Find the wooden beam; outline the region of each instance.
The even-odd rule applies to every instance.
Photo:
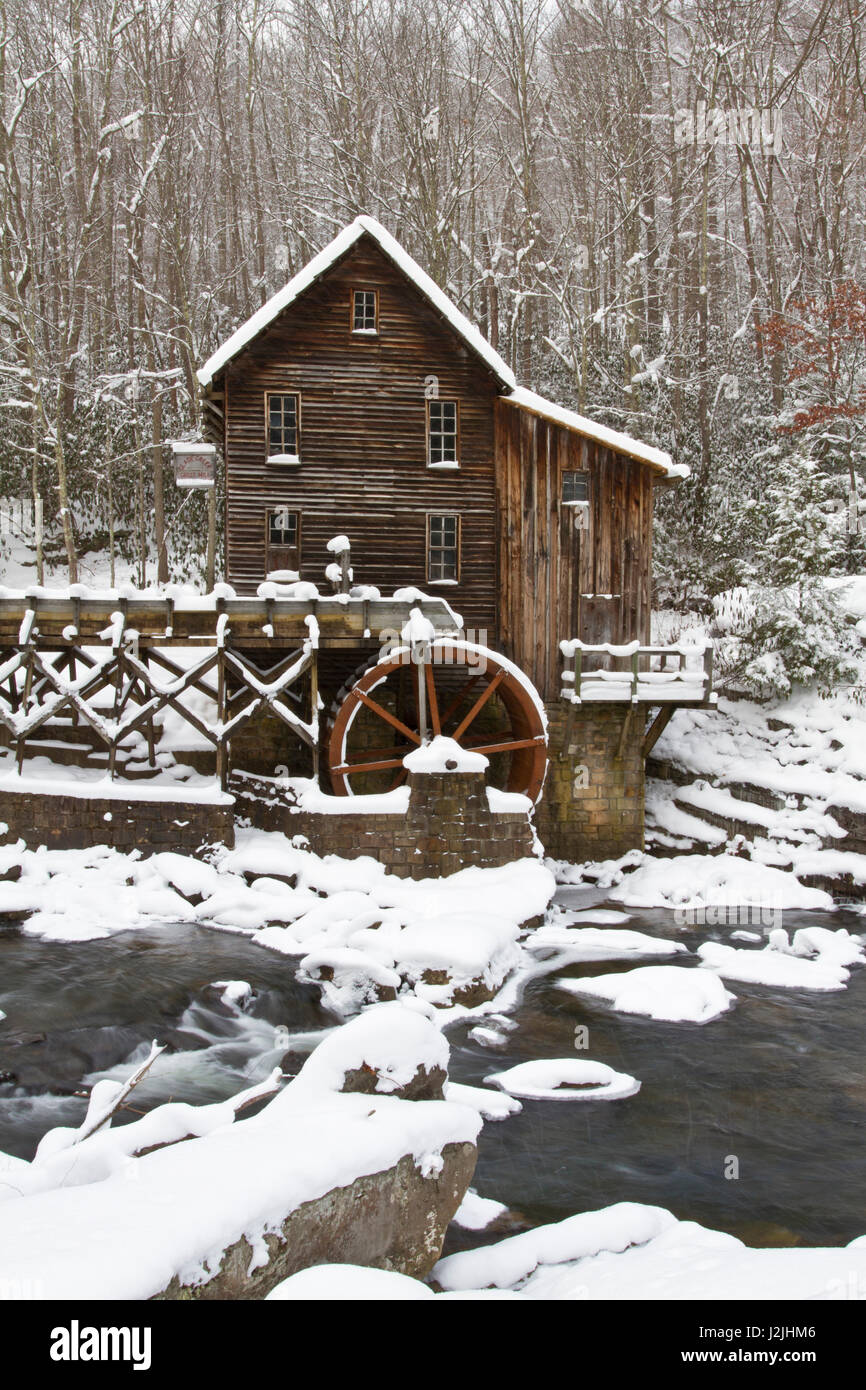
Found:
[[[677,707],[673,704],[669,704],[660,708],[654,719],[646,731],[644,738],[642,751],[644,759],[648,757],[660,736],[670,721]]]

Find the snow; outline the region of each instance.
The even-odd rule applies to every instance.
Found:
[[[848,940],[835,947],[831,944],[824,950],[818,948],[818,960],[804,958],[805,954],[789,954],[786,932],[782,931],[783,947],[773,940],[762,950],[741,949],[717,942],[707,942],[697,948],[702,966],[727,979],[771,986],[829,991],[843,989],[850,973],[839,957],[849,956],[848,943],[854,943],[847,933],[842,933]],[[862,946],[853,959],[863,962]],[[809,949],[802,940],[799,947]]]
[[[394,263],[447,322],[454,331],[485,363],[504,386],[515,388],[516,382],[511,370],[480,333],[379,222],[367,216],[360,216],[346,227],[287,284],[232,334],[228,340],[212,355],[198,374],[199,383],[205,388],[228,362],[246,347],[365,234],[370,235],[389,259]]]
[[[487,786],[486,791],[489,809],[494,813],[527,814],[532,810],[533,803],[529,797],[520,793],[504,791],[495,787]]]
[[[252,986],[246,981],[235,980],[231,981],[216,981],[212,983],[212,988],[221,990],[221,1002],[229,1007],[242,1008],[252,1001],[253,993]]]
[[[666,1021],[704,1023],[711,1021],[729,1009],[736,998],[726,990],[717,975],[699,970],[675,966],[645,966],[624,972],[579,979],[561,979],[556,982],[557,988],[576,995],[607,1000],[617,1011]]]
[[[471,1186],[467,1191],[453,1219],[455,1223],[463,1229],[480,1230],[487,1227],[507,1210],[505,1204],[479,1195]]]
[[[60,767],[46,758],[38,757],[26,760],[20,774],[14,765],[10,770],[0,770],[0,789],[10,792],[31,793],[48,788],[54,796],[107,799],[127,803],[137,801],[177,802],[228,806],[234,803],[232,795],[221,790],[219,781],[184,770],[185,781],[136,781],[112,779],[100,768]]]
[[[295,466],[300,465],[301,461],[300,456],[296,454],[280,453],[267,456],[266,463],[272,465],[284,465]]]
[[[409,618],[401,630],[401,637],[402,641],[411,645],[422,643],[432,643],[436,636],[436,630],[434,626],[418,607],[412,607]]]
[[[433,1290],[418,1280],[397,1272],[345,1264],[325,1264],[302,1270],[277,1285],[267,1296],[265,1301],[413,1301],[435,1298]]]
[[[558,1223],[538,1227],[477,1250],[460,1252],[440,1260],[434,1268],[432,1277],[444,1290],[477,1289],[492,1286],[504,1288],[516,1285],[529,1276],[541,1265],[555,1265],[597,1254],[600,1250],[621,1251],[633,1245],[643,1245],[677,1222],[675,1218],[662,1208],[632,1203],[621,1203],[603,1210],[578,1214]]]
[[[464,1084],[448,1081],[444,1087],[444,1095],[446,1099],[476,1110],[485,1120],[500,1121],[520,1112],[523,1108],[519,1100],[504,1093],[500,1094]]]
[[[577,1101],[621,1099],[636,1094],[641,1083],[628,1074],[618,1072],[605,1064],[582,1059],[566,1058],[529,1061],[512,1067],[505,1071],[490,1074],[484,1078],[486,1083],[497,1086],[511,1095],[527,1099]]]
[[[564,925],[555,920],[534,930],[528,947],[534,954],[552,949],[566,954],[570,962],[628,958],[638,956],[665,956],[684,953],[688,950],[683,944],[627,929],[585,927]]]
[[[711,1230],[691,1221],[681,1221],[663,1208],[622,1202],[602,1210],[584,1213],[475,1250],[448,1256],[435,1267],[433,1277],[444,1290],[469,1290],[491,1286],[519,1290],[526,1298],[544,1300],[612,1300],[617,1301],[672,1300],[815,1300],[862,1298],[866,1289],[866,1246],[862,1237],[843,1248],[750,1249],[734,1236]]]
[[[341,533],[328,541],[326,548],[331,554],[340,555],[351,550],[350,540],[346,535]]]
[[[501,398],[509,403],[532,412],[592,439],[611,449],[647,463],[670,478],[688,478],[690,470],[686,464],[674,464],[669,454],[589,419],[572,410],[562,407],[523,387],[515,387],[510,393]]]
[[[625,876],[609,895],[612,899],[634,907],[700,908],[708,905],[729,906],[748,904],[776,909],[832,910],[832,897],[824,891],[804,886],[790,873],[736,857],[687,855],[647,859],[639,868]]]
[[[445,1144],[475,1142],[481,1122],[477,1112],[449,1101],[407,1102],[390,1095],[342,1094],[329,1089],[351,1068],[371,1057],[394,1085],[424,1063],[447,1056],[447,1046],[436,1026],[399,1006],[381,1006],[329,1036],[311,1056],[298,1076],[251,1118],[210,1128],[205,1135],[127,1160],[105,1176],[71,1187],[63,1185],[22,1198],[13,1195],[3,1206],[4,1239],[0,1253],[0,1288],[38,1288],[45,1299],[148,1299],[162,1290],[175,1275],[184,1284],[201,1284],[218,1268],[224,1250],[245,1236],[253,1247],[252,1270],[266,1261],[265,1233],[273,1231],[300,1205],[353,1182],[357,1177],[386,1171],[408,1154],[424,1176],[440,1171]],[[138,1123],[164,1128],[164,1107],[159,1107]],[[132,1125],[119,1128],[113,1139],[123,1148]],[[17,1182],[36,1167],[14,1171]]]
[[[412,773],[424,773],[439,774],[447,772],[472,773],[483,773],[490,764],[486,756],[464,749],[453,739],[440,735],[410,752],[403,760],[403,766]],[[528,802],[527,798],[521,800]]]
[[[722,783],[751,785],[784,796],[804,796],[820,807],[842,806],[866,813],[866,710],[843,698],[819,699],[805,691],[788,700],[759,705],[749,700],[719,700],[718,711],[710,714],[698,709],[682,709],[660,737],[653,754],[660,759],[670,759],[691,771],[694,776]],[[770,721],[782,723],[782,728],[770,729]]]

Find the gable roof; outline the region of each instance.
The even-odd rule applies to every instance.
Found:
[[[381,250],[446,320],[457,334],[484,362],[505,388],[514,389],[516,381],[509,367],[478,330],[456,307],[387,230],[372,218],[361,215],[342,231],[279,291],[242,325],[205,364],[198,374],[200,385],[207,386],[224,367],[350,249],[365,233],[373,238]]]
[[[206,388],[225,367],[326,272],[365,234],[370,236],[381,250],[438,312],[455,332],[492,372],[502,388],[502,399],[515,406],[541,416],[648,465],[669,479],[688,477],[688,465],[674,464],[668,453],[584,417],[518,385],[511,369],[464,314],[460,311],[387,230],[373,218],[362,215],[347,226],[279,291],[234,332],[208,360],[197,374],[200,386]]]

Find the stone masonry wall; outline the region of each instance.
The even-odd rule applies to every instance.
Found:
[[[353,858],[369,854],[398,876],[416,879],[449,875],[469,866],[497,867],[534,854],[534,836],[527,811],[490,811],[484,773],[414,773],[409,776],[410,797],[408,810],[399,814],[353,810],[351,799],[335,814],[306,811],[290,805],[271,782],[246,775],[232,784],[239,816],[247,816],[256,827],[283,831],[287,836],[305,835],[313,852]]]
[[[567,702],[553,701],[546,705],[549,727],[549,761],[543,796],[536,810],[537,831],[548,856],[576,863],[618,857],[633,848],[643,849],[644,821],[644,773],[643,744],[645,717],[641,709],[634,710],[623,738],[623,727],[631,707],[627,704],[588,704],[574,706],[569,730]]]
[[[23,838],[28,848],[34,849],[42,845],[55,849],[88,848],[94,844],[108,845],[123,851],[138,849],[145,853],[169,850],[190,853],[212,843],[234,845],[234,805],[192,802],[71,796],[1,790],[0,795],[0,820],[7,827],[0,838],[4,844]]]

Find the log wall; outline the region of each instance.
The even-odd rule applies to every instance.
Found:
[[[499,633],[502,650],[531,676],[544,699],[554,699],[559,693],[561,667],[559,641],[577,636],[588,643],[650,641],[652,506],[651,468],[563,427],[501,400],[496,407],[497,492],[500,557]],[[570,470],[587,472],[589,481],[589,529],[578,530],[575,508],[562,504],[562,473]]]
[[[265,576],[265,511],[285,506],[301,513],[301,577],[327,589],[322,572],[332,557],[325,548],[329,539],[342,532],[351,539],[354,583],[376,584],[384,592],[410,585],[447,598],[469,626],[486,629],[494,641],[497,579],[493,436],[494,377],[369,237],[363,239],[226,368],[227,578],[242,594],[252,592]],[[436,376],[440,398],[459,401],[459,470],[428,470],[425,380]],[[426,573],[427,513],[460,513],[462,528],[462,564],[458,586],[429,586]],[[266,464],[265,392],[300,394],[300,467]],[[379,336],[352,335],[349,320],[352,290],[375,289],[379,295]]]

